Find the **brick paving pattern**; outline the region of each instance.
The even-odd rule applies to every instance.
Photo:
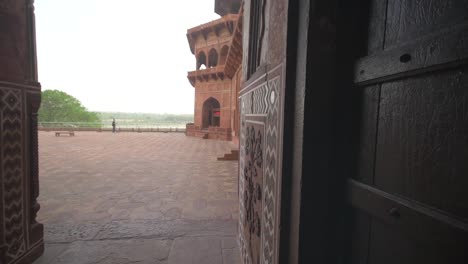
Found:
[[[55,137],[54,132],[39,132],[41,193],[39,199],[41,206],[38,218],[45,226],[46,253],[34,264],[116,264],[139,263],[190,264],[236,264],[240,262],[236,239],[238,214],[237,181],[237,162],[215,160],[234,147],[228,142],[187,137],[180,133],[139,133],[77,132],[75,137]]]

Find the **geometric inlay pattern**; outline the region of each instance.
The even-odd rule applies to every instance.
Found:
[[[0,155],[1,167],[0,166],[1,174],[0,175],[2,200],[3,206],[2,210],[3,218],[3,236],[0,241],[3,242],[2,250],[7,264],[25,253],[26,248],[25,241],[24,219],[23,210],[24,205],[23,196],[22,143],[22,114],[23,108],[21,91],[12,89],[6,89],[0,88],[0,143],[2,146]]]
[[[262,155],[263,159],[262,173],[263,177],[262,192],[261,238],[260,246],[261,250],[260,263],[271,264],[274,262],[276,252],[275,251],[277,235],[275,231],[277,227],[276,218],[278,178],[280,174],[278,170],[278,162],[280,118],[279,119],[280,109],[279,103],[281,96],[280,85],[281,75],[274,75],[269,73],[270,79],[241,95],[240,99],[241,109],[240,146],[240,154],[239,167],[240,165],[239,190],[240,213],[239,216],[239,239],[242,262],[248,264],[254,263],[250,251],[249,238],[244,235],[246,214],[253,205],[247,204],[249,200],[245,197],[246,193],[246,176],[244,172],[247,166],[245,158],[247,154],[245,150],[248,140],[250,125],[249,121],[256,116],[265,116],[264,123],[265,131]]]
[[[263,125],[255,124],[249,124],[246,129],[246,133],[244,149],[245,153],[244,160],[244,168],[243,172],[244,182],[243,196],[245,209],[243,223],[245,240],[248,241],[248,245],[249,255],[252,263],[256,264],[260,263],[261,247],[261,234],[262,202],[263,170],[263,142],[264,132]]]

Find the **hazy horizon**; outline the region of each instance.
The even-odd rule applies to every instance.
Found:
[[[175,113],[177,114],[171,113],[163,113],[145,112],[131,112],[113,111],[95,111],[93,112],[104,113],[114,113],[131,114],[144,114],[161,115],[194,115],[194,113]]]
[[[195,57],[190,51],[186,35],[187,29],[220,18],[214,11],[214,0],[155,1],[151,0],[136,0],[130,2],[122,0],[42,0],[36,2],[36,19],[39,80],[44,90],[61,90],[79,99],[88,110],[98,112],[144,113],[159,114],[193,114],[194,100],[194,89],[187,79],[187,71],[195,70]]]

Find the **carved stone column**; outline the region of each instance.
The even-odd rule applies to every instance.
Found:
[[[33,0],[0,0],[0,7],[0,264],[7,264],[32,263],[43,251],[43,226],[36,221],[36,216],[39,209],[37,198],[39,194],[37,120],[37,114],[40,104],[40,95],[41,89],[37,77],[36,47],[35,40],[35,21]]]
[[[37,201],[39,194],[39,168],[38,145],[38,111],[40,106],[41,98],[40,93],[36,92],[28,92],[28,100],[29,130],[28,137],[29,135],[29,151],[30,155],[29,158],[30,162],[29,173],[29,181],[30,191],[29,195],[30,199],[29,209],[30,215],[29,219],[30,229],[30,235],[29,239],[30,243],[41,243],[43,235],[43,225],[36,221],[37,213],[41,207]]]

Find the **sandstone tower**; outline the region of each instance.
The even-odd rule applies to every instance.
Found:
[[[237,140],[239,124],[238,95],[240,84],[242,53],[242,46],[241,21],[239,11],[239,5],[234,4],[227,8],[217,8],[218,13],[223,17],[187,30],[187,36],[190,48],[195,57],[195,70],[188,72],[188,79],[195,89],[195,95],[194,124],[187,124],[187,135],[212,139]]]

